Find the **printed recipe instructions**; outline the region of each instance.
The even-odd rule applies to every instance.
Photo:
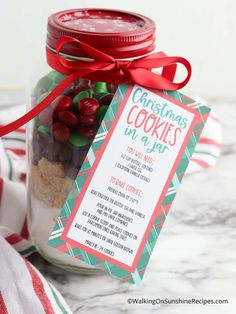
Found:
[[[161,93],[150,91],[142,87],[132,85],[128,89],[115,119],[101,149],[101,154],[92,167],[87,180],[62,236],[62,239],[72,243],[77,242],[78,246],[93,254],[129,271],[134,271],[155,218],[155,210],[161,203],[166,194],[176,168],[190,136],[194,123],[195,114],[193,110],[169,98]]]

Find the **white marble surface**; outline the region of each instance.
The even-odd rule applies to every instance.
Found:
[[[50,265],[37,255],[31,257],[31,261],[40,269],[47,279],[54,283],[58,290],[62,293],[75,314],[124,314],[128,313],[133,314],[159,313],[164,314],[193,314],[197,313],[218,314],[231,314],[236,313],[236,181],[236,103],[226,103],[222,102],[214,102],[214,107],[222,119],[224,130],[224,144],[222,154],[215,168],[184,178],[183,182],[161,233],[141,286],[134,286],[122,281],[116,280],[106,275],[89,277],[67,273],[62,270]],[[128,304],[126,299],[139,297],[151,299],[162,298],[192,298],[229,299],[229,305],[153,305],[149,304],[137,305]]]

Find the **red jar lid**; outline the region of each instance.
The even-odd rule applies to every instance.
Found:
[[[80,9],[68,10],[56,13],[49,17],[48,22],[47,44],[50,48],[55,49],[56,41],[62,36],[68,36],[73,37],[109,54],[118,59],[121,58],[130,58],[146,54],[154,50],[155,46],[155,24],[153,20],[142,15],[130,12],[96,8],[88,9]],[[81,57],[87,57],[77,44],[68,44],[61,52],[71,55]]]

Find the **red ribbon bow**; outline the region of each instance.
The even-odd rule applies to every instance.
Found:
[[[52,68],[61,73],[67,75],[43,101],[35,106],[34,108],[18,119],[4,126],[0,127],[0,136],[5,135],[17,129],[34,118],[42,111],[71,84],[77,79],[81,77],[95,81],[99,81],[110,82],[115,84],[126,83],[134,83],[149,88],[169,90],[171,91],[180,89],[187,84],[191,76],[191,65],[187,60],[181,57],[168,57],[162,52],[156,52],[140,58],[132,60],[117,60],[111,56],[100,51],[85,43],[70,37],[64,36],[59,39],[56,46],[56,53],[52,52],[49,48],[46,48],[47,62]],[[62,48],[69,43],[78,44],[85,52],[89,59],[85,61],[77,61],[69,60],[60,53]],[[177,63],[183,64],[187,71],[187,76],[182,82],[178,83],[173,82],[176,70]],[[151,72],[153,68],[163,68],[162,74]]]

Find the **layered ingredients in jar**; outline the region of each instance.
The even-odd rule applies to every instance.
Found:
[[[80,169],[92,142],[115,93],[117,86],[108,83],[98,82],[94,82],[84,79],[79,79],[71,85],[59,96],[42,112],[35,118],[32,142],[32,187],[34,196],[49,206],[56,207],[62,207],[72,187],[73,182],[77,175]],[[63,75],[53,70],[52,72],[40,79],[34,90],[32,99],[33,105],[39,104],[64,77]]]
[[[86,268],[88,268],[90,274],[98,272],[93,267],[84,263],[53,248],[49,247],[48,243],[48,239],[55,223],[55,219],[59,216],[61,210],[67,198],[68,194],[73,188],[73,183],[79,171],[111,101],[118,86],[112,84],[100,82],[94,82],[84,79],[79,79],[71,85],[59,96],[42,112],[34,119],[32,137],[29,143],[29,150],[30,164],[28,186],[29,184],[30,220],[31,222],[29,227],[32,240],[40,253],[47,259],[56,265],[70,270],[83,272],[87,273]],[[56,71],[52,71],[47,75],[40,79],[33,92],[32,101],[32,107],[41,102],[59,83],[65,77]]]

